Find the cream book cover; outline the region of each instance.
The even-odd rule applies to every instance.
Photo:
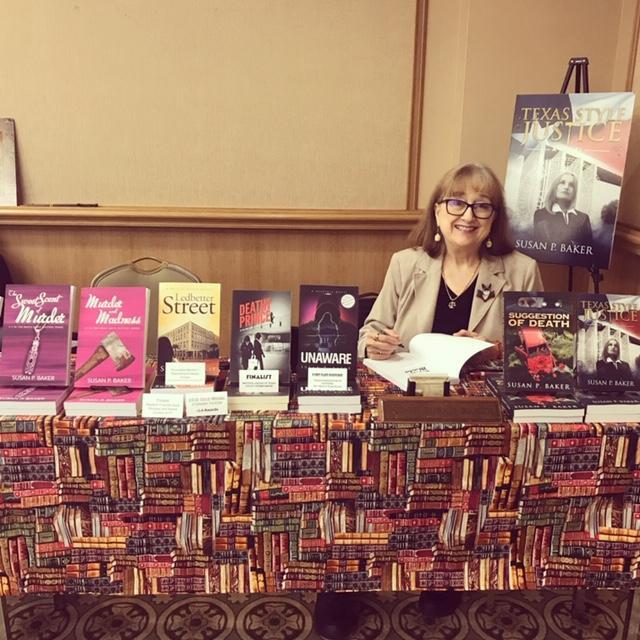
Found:
[[[5,206],[17,206],[17,200],[16,159],[15,133],[15,124],[13,119],[7,118],[0,118],[0,205]]]
[[[205,362],[207,377],[217,375],[219,368],[220,306],[221,287],[219,283],[160,283],[158,301],[158,378],[164,381],[166,362]]]

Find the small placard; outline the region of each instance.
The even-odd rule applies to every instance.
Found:
[[[142,413],[142,417],[147,418],[182,418],[184,414],[184,397],[182,393],[159,394],[143,393]]]
[[[165,384],[169,386],[199,385],[203,385],[206,379],[205,362],[166,362]]]
[[[224,392],[190,392],[185,394],[186,416],[189,417],[219,415],[226,415],[228,412],[228,395],[225,390]]]
[[[277,393],[279,390],[279,370],[239,370],[239,391],[242,393],[269,393],[273,392]]]
[[[307,389],[318,391],[346,391],[348,387],[348,372],[347,368],[333,368],[309,367],[308,372]]]

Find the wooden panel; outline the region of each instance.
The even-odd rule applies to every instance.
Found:
[[[129,227],[172,228],[258,229],[355,230],[364,231],[368,229],[380,231],[386,230],[407,231],[414,225],[420,215],[420,211],[390,210],[303,210],[281,209],[219,209],[176,207],[0,207],[0,226],[9,227],[49,226],[54,227]]]
[[[222,352],[228,354],[230,318],[228,311],[232,289],[291,289],[293,296],[293,322],[297,323],[298,290],[300,284],[356,284],[363,291],[379,291],[392,252],[405,247],[406,231],[337,231],[206,229],[98,228],[33,228],[6,228],[2,229],[0,250],[7,261],[17,282],[49,284],[64,283],[86,286],[94,275],[105,268],[145,256],[155,256],[187,267],[206,281],[221,282],[223,289],[223,311],[221,320],[223,329]]]

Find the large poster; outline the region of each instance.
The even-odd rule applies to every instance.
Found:
[[[517,96],[515,109],[505,187],[510,229],[516,248],[539,261],[571,265],[609,267],[634,104],[634,93],[611,93],[528,95]]]

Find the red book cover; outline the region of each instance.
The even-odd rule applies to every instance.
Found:
[[[145,386],[145,359],[146,337],[149,297],[149,290],[143,287],[104,287],[81,289],[77,361],[74,382],[76,388],[100,386],[105,387],[115,387],[124,386],[141,389]]]
[[[7,285],[5,289],[3,324],[2,357],[0,361],[0,383],[13,386],[25,385],[42,386],[65,386],[69,385],[70,369],[70,357],[71,321],[75,296],[75,288],[71,286]]]

